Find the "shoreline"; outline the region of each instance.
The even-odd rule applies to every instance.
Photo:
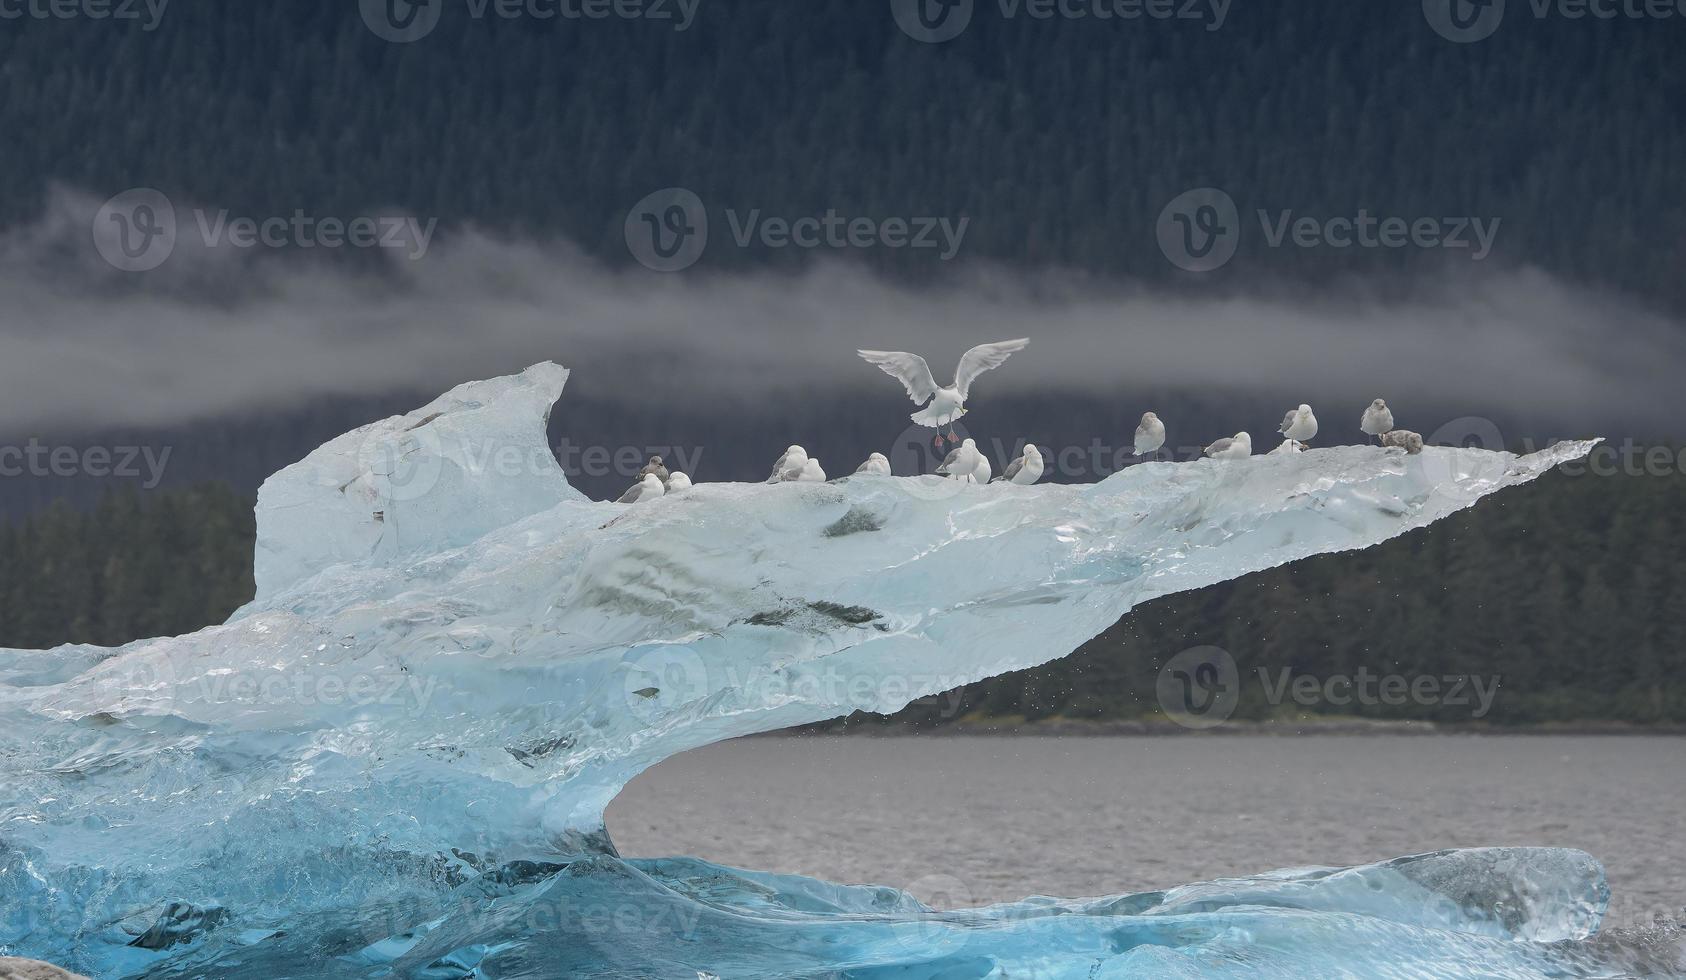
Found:
[[[1306,721],[1230,721],[1207,729],[1192,729],[1165,719],[1098,721],[1051,719],[1028,722],[1012,719],[978,719],[921,729],[906,726],[871,723],[822,728],[816,726],[765,733],[753,737],[971,737],[1251,737],[1284,738],[1330,736],[1370,737],[1377,736],[1654,736],[1671,737],[1686,736],[1686,724],[1639,725],[1623,722],[1568,722],[1520,726],[1351,719]]]

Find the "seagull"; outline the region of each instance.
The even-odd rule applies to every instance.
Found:
[[[935,472],[953,479],[963,481],[971,481],[975,472],[983,461],[983,454],[977,450],[973,439],[967,437],[958,448],[953,450]]]
[[[659,455],[652,455],[649,461],[638,475],[653,474],[660,480],[665,482],[669,476],[669,472],[665,466],[663,457]]]
[[[1250,434],[1244,431],[1237,433],[1234,437],[1221,439],[1207,447],[1205,451],[1206,456],[1216,459],[1232,459],[1245,458],[1252,455],[1252,447]]]
[[[1382,434],[1380,438],[1382,445],[1386,447],[1403,449],[1410,455],[1416,455],[1422,453],[1424,446],[1424,440],[1420,434],[1407,430],[1394,429]]]
[[[690,478],[684,472],[672,472],[666,481],[665,486],[666,493],[674,493],[691,488],[693,484]]]
[[[827,478],[818,458],[808,458],[800,474],[794,478],[794,482],[804,482],[825,483]]]
[[[887,476],[891,475],[890,463],[882,453],[874,452],[868,458],[855,472],[858,475],[868,475]]]
[[[1394,428],[1394,417],[1383,399],[1378,398],[1371,403],[1362,416],[1361,425],[1361,430],[1368,435],[1380,437]]]
[[[1044,472],[1044,460],[1040,450],[1035,445],[1027,444],[1020,458],[1009,464],[1002,476],[993,482],[1006,482],[1017,485],[1033,485],[1040,480]]]
[[[1310,406],[1302,403],[1297,409],[1288,412],[1285,416],[1279,431],[1289,440],[1302,444],[1309,442],[1318,432],[1318,422]]]
[[[1305,448],[1303,444],[1293,439],[1285,439],[1277,448],[1270,451],[1267,455],[1286,455],[1297,454],[1303,452]]]
[[[1149,411],[1144,414],[1136,431],[1134,447],[1136,456],[1156,454],[1166,441],[1165,426],[1154,412]]]
[[[640,482],[632,486],[616,503],[633,504],[648,502],[658,498],[664,495],[665,489],[661,481],[652,473],[645,473]]]
[[[916,424],[938,429],[939,433],[932,443],[940,447],[945,439],[940,430],[945,424],[951,428],[947,441],[958,442],[960,438],[952,433],[952,423],[966,414],[965,402],[971,385],[983,372],[998,367],[1012,354],[1028,346],[1028,338],[980,345],[972,348],[960,359],[953,384],[945,388],[938,386],[925,359],[912,353],[858,350],[859,356],[901,382],[914,403],[926,407],[910,416]]]
[[[771,474],[765,482],[772,483],[794,480],[799,477],[808,460],[807,450],[798,445],[791,445],[775,464]]]

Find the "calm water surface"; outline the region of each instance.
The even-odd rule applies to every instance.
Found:
[[[1660,913],[1679,918],[1686,899],[1686,739],[1673,737],[1481,736],[1307,737],[1043,738],[1034,737],[758,738],[719,744],[666,761],[634,781],[608,810],[611,835],[627,856],[693,855],[727,865],[816,876],[835,882],[896,884],[939,906],[981,904],[1040,894],[1074,897],[1128,893],[1291,866],[1360,864],[1440,848],[1494,845],[1546,845],[1582,848],[1605,862],[1614,896],[1608,926],[1641,929]]]

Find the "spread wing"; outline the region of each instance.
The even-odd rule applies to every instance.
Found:
[[[955,386],[963,401],[969,396],[969,385],[982,373],[1000,366],[1013,353],[1024,349],[1029,344],[1029,339],[1019,339],[975,346],[963,356],[956,371]]]
[[[927,363],[922,357],[909,353],[859,350],[858,354],[869,363],[873,364],[902,383],[914,404],[922,405],[934,397],[938,389]]]

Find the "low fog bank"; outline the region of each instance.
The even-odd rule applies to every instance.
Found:
[[[217,419],[287,414],[333,400],[382,400],[396,392],[437,393],[460,381],[515,371],[537,360],[554,359],[576,370],[564,403],[624,404],[629,417],[676,419],[700,410],[774,430],[784,416],[818,414],[830,399],[876,412],[893,428],[913,409],[896,384],[854,356],[857,346],[924,353],[943,381],[971,343],[1028,335],[1033,345],[975,386],[974,403],[1027,398],[1057,413],[1061,403],[1115,405],[1121,418],[1171,402],[1244,406],[1267,417],[1206,421],[1190,442],[1244,428],[1271,433],[1283,410],[1304,399],[1341,425],[1379,394],[1400,409],[1400,424],[1428,433],[1452,417],[1480,416],[1525,429],[1515,436],[1605,435],[1678,439],[1686,331],[1665,316],[1522,269],[1436,284],[1385,299],[1349,285],[1310,295],[1167,295],[1047,273],[960,266],[938,284],[917,287],[885,281],[846,264],[821,264],[802,274],[674,274],[605,266],[565,243],[514,242],[472,232],[439,237],[421,260],[367,255],[368,261],[206,246],[186,234],[163,267],[141,274],[107,266],[91,244],[95,200],[60,192],[41,223],[0,236],[0,437],[189,427]]]

